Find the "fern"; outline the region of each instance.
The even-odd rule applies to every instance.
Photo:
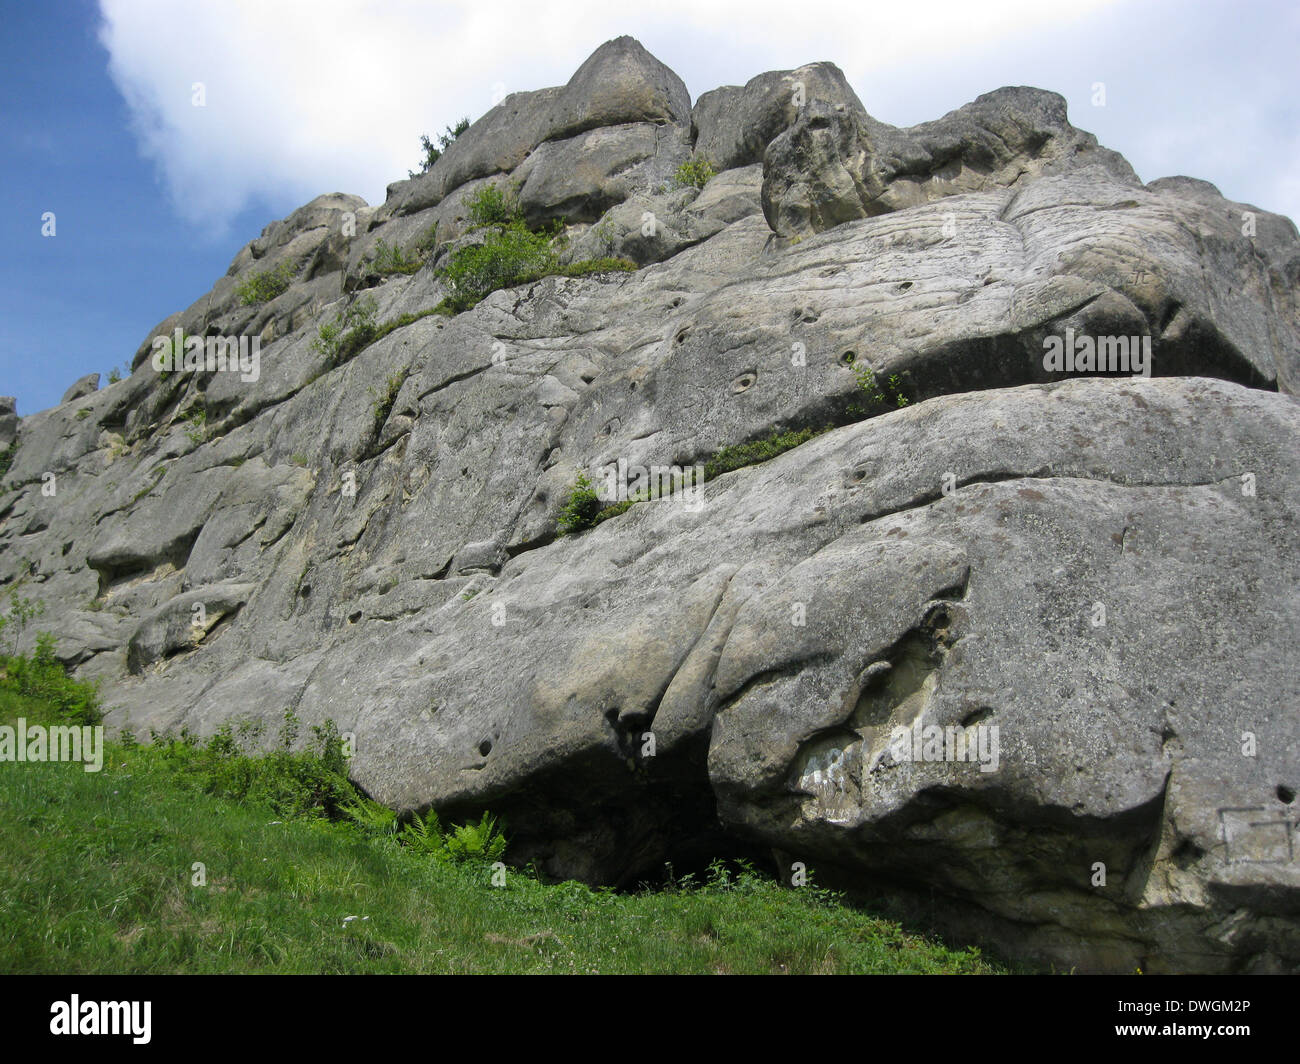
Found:
[[[430,809],[423,817],[417,814],[403,829],[399,837],[404,846],[418,853],[427,854],[436,858],[444,858],[448,856],[448,850],[445,839],[441,832],[439,822],[434,810]]]
[[[359,795],[356,801],[341,806],[341,812],[367,834],[381,836],[397,835],[398,829],[398,821],[396,813],[387,807]]]
[[[507,842],[504,836],[497,831],[497,820],[485,811],[479,824],[456,825],[452,833],[445,837],[445,848],[448,855],[457,861],[479,860],[490,863],[500,860],[506,848]]]

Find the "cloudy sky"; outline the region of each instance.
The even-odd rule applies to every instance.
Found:
[[[353,192],[380,203],[386,185],[417,165],[420,134],[487,111],[495,94],[561,84],[601,42],[630,33],[683,78],[692,94],[818,59],[838,63],[873,116],[898,125],[932,119],[1000,85],[1029,84],[1062,93],[1072,121],[1127,157],[1144,180],[1182,173],[1211,180],[1230,198],[1300,218],[1299,6],[1292,0],[936,0],[914,5],[857,0],[662,0],[655,3],[369,0],[51,0],[10,8],[0,49],[0,134],[5,146],[3,237],[7,253],[0,261],[0,394],[17,395],[23,415],[54,404],[76,376],[125,364],[158,321],[204,294],[241,247],[270,222],[324,191]],[[42,214],[55,212],[55,236],[42,237]]]

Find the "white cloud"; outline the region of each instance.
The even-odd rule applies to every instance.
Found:
[[[524,3],[327,0],[305,4],[252,0],[101,0],[101,39],[110,56],[110,72],[128,104],[143,152],[159,166],[167,193],[184,219],[219,230],[242,208],[257,201],[302,203],[324,191],[356,192],[372,203],[383,201],[384,187],[416,164],[419,134],[436,132],[465,113],[476,118],[488,109],[497,82],[509,92],[563,83],[600,42],[629,32],[684,78],[693,94],[769,70],[825,58],[839,63],[852,81],[867,68],[901,66],[920,53],[930,61],[1114,6],[1117,0],[1075,0],[1067,12],[1037,0],[933,0],[922,7],[847,0],[661,0],[634,8],[587,0]],[[206,107],[192,106],[193,83],[204,85]]]

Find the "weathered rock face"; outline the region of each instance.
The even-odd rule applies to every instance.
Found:
[[[871,120],[834,66],[817,63],[689,100],[677,77],[626,37],[602,47],[565,87],[508,97],[377,209],[341,195],[319,197],[248,245],[209,294],[150,333],[259,337],[260,372],[154,372],[145,340],[130,378],[23,421],[0,509],[0,579],[42,599],[67,661],[103,682],[112,726],[209,731],[241,715],[276,721],[287,707],[355,734],[354,778],[381,802],[460,815],[488,807],[509,819],[513,857],[560,875],[620,883],[726,848],[768,846],[836,881],[913,901],[935,922],[1016,957],[1093,970],[1280,970],[1300,966],[1300,868],[1295,855],[1300,679],[1290,653],[1300,622],[1299,242],[1294,225],[1183,177],[1142,184],[1123,161],[1068,124],[1059,96],[1001,89],[933,123],[898,131]],[[421,317],[333,367],[315,341],[319,327],[361,297],[375,298],[380,322],[434,307],[444,294],[435,267],[467,232],[466,199],[486,181],[514,181],[531,219],[569,218],[570,259],[621,253],[644,265],[637,273],[543,280],[495,294],[456,318]],[[802,427],[830,430],[774,459],[630,510],[579,536],[557,536],[557,516],[578,473],[699,463],[722,448]],[[437,225],[430,267],[381,281],[363,265],[379,242],[406,248]],[[236,291],[254,273],[283,263],[298,271],[281,296],[246,307]],[[1066,336],[1125,359],[1126,373],[1044,358]],[[701,190],[676,187],[670,176],[694,152],[726,168]],[[873,370],[884,403],[858,387],[863,367]]]
[[[100,373],[91,373],[77,380],[63,395],[60,403],[65,403],[94,393],[99,387]]]
[[[764,212],[773,230],[784,236],[806,235],[852,219],[874,216],[961,193],[1019,186],[1024,179],[1089,166],[1101,166],[1119,180],[1140,184],[1127,162],[1115,153],[1099,148],[1095,138],[1070,126],[1064,98],[1032,88],[1004,88],[988,94],[938,120],[903,130],[872,120],[846,86],[842,90],[810,99],[787,129],[769,143],[765,156]]]

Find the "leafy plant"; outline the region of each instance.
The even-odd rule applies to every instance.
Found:
[[[203,745],[194,736],[183,731],[179,739],[155,735],[155,742],[164,757],[185,764],[187,776],[199,790],[212,795],[242,801],[263,801],[281,815],[343,819],[345,807],[357,802],[359,794],[347,779],[347,763],[340,736],[332,720],[313,728],[316,749],[293,752],[300,723],[292,710],[286,710],[279,738],[279,748],[264,756],[248,756],[228,722]]]
[[[718,172],[712,160],[705,156],[699,156],[683,162],[676,170],[674,178],[678,187],[691,187],[702,189],[712,177],[716,176]]]
[[[243,305],[255,305],[272,300],[287,290],[297,271],[295,265],[288,260],[273,269],[258,271],[253,273],[236,287],[236,294]]]
[[[443,134],[438,135],[436,144],[427,134],[420,136],[421,148],[425,154],[421,162],[421,173],[429,171],[454,140],[469,128],[470,122],[469,117],[463,117],[455,125],[446,127]],[[416,177],[416,172],[408,170],[408,178]]]
[[[463,247],[454,252],[438,274],[448,292],[437,309],[453,314],[470,309],[491,292],[536,280],[549,275],[584,276],[600,272],[637,270],[636,264],[624,259],[589,260],[563,265],[559,261],[562,223],[558,218],[550,229],[535,232],[529,229],[520,215],[514,193],[494,184],[482,186],[468,202],[469,217],[475,228],[487,230],[481,243]]]
[[[332,368],[339,365],[353,357],[377,338],[378,328],[375,319],[379,308],[373,297],[365,297],[356,301],[342,313],[320,327],[317,337],[311,344],[312,349],[323,356],[328,367]]]
[[[447,855],[446,841],[441,831],[438,819],[434,810],[430,809],[423,817],[416,813],[410,822],[404,826],[398,837],[401,843],[415,852],[445,859]]]
[[[128,374],[123,373],[124,367],[113,366],[108,373],[108,382],[111,384],[119,382]]]
[[[507,840],[497,829],[497,820],[485,811],[478,824],[456,825],[451,832],[443,837],[447,854],[456,862],[474,861],[495,862],[501,858],[507,846]]]
[[[611,254],[617,239],[611,218],[606,217],[592,229],[594,236],[607,256]]]
[[[444,303],[454,311],[468,310],[493,291],[523,283],[527,278],[544,275],[555,263],[548,235],[533,233],[519,220],[497,228],[483,243],[458,249],[441,272],[441,278],[447,290]]]
[[[374,429],[377,433],[386,422],[402,386],[409,372],[409,368],[404,368],[388,378],[385,388],[382,392],[376,392],[373,387],[367,390],[373,396],[372,413],[374,424]]]
[[[399,832],[399,821],[395,811],[359,794],[354,801],[344,804],[341,808],[342,813],[366,834],[377,836],[393,836]]]
[[[377,241],[373,258],[366,263],[365,270],[381,275],[400,274],[409,274],[417,272],[425,261],[419,253],[407,254],[399,248],[390,246],[381,238]]]
[[[28,697],[41,699],[48,703],[61,721],[76,725],[96,725],[102,720],[97,683],[77,681],[68,675],[65,668],[55,655],[55,636],[48,631],[37,634],[35,649],[29,656],[15,654],[0,659],[0,677],[5,685]]]
[[[10,593],[9,611],[7,615],[0,615],[0,635],[6,628],[10,629],[12,640],[12,655],[18,655],[23,635],[30,621],[44,613],[46,605],[42,601],[30,599],[20,595],[15,587]]]
[[[10,443],[7,447],[0,448],[0,477],[7,475],[12,464],[17,448],[17,442],[15,441]]]
[[[481,186],[466,202],[470,223],[475,227],[506,225],[520,218],[516,194],[513,188],[505,189],[497,182]]]
[[[882,404],[892,402],[895,406],[900,408],[909,404],[910,400],[904,393],[902,380],[898,374],[890,375],[882,386],[871,367],[859,365],[854,358],[850,363],[861,390],[875,402]]]
[[[593,525],[602,508],[602,503],[591,482],[584,472],[580,471],[558,518],[558,525],[562,534],[570,534],[580,532]]]
[[[186,417],[187,425],[185,431],[188,438],[195,445],[201,444],[206,437],[207,429],[207,415],[206,408],[201,404],[193,407]]]

